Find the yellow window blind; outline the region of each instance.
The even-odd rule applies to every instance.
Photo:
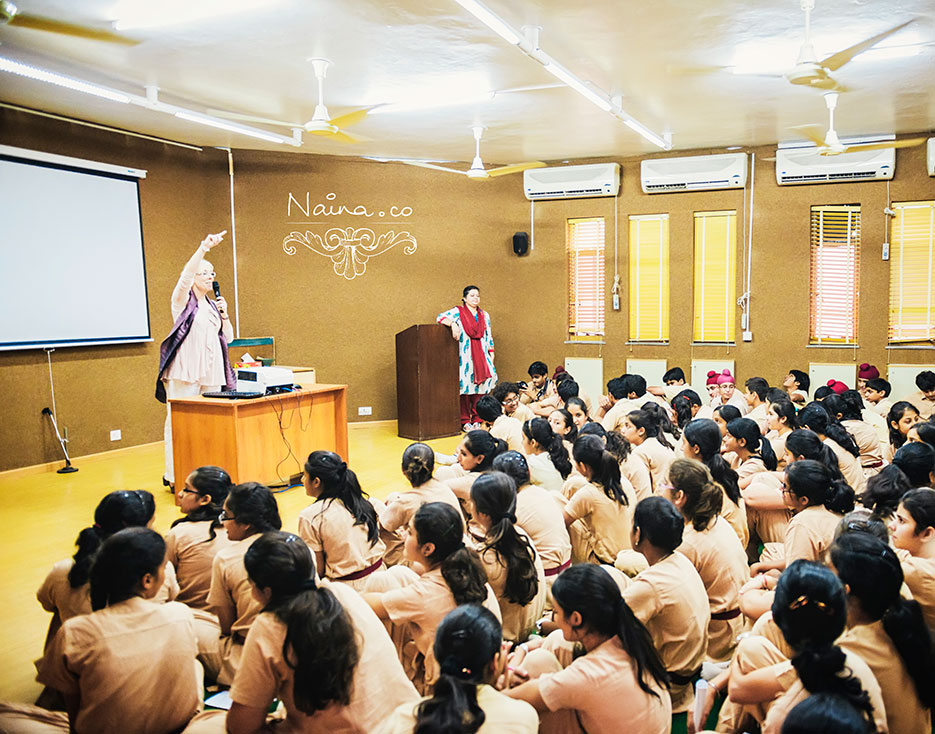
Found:
[[[858,331],[859,273],[860,251],[860,207],[856,205],[813,206],[811,210],[810,255],[810,344],[856,344]]]
[[[717,211],[713,212],[694,212],[694,296],[693,341],[698,342],[733,342],[735,337],[736,289],[736,211]]]
[[[918,341],[935,342],[935,274],[933,270],[935,239],[935,201],[893,203],[892,207],[896,213],[891,222],[889,343],[900,343]]]
[[[598,339],[605,334],[604,286],[605,278],[605,230],[603,217],[567,219],[566,247],[568,266],[568,312],[569,334],[574,339]]]
[[[668,341],[669,335],[669,214],[656,214],[652,215],[634,215],[629,217],[629,338],[632,341]]]

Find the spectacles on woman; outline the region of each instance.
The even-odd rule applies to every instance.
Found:
[[[229,515],[226,510],[222,510],[218,517],[219,522],[232,521],[236,519],[234,515]]]

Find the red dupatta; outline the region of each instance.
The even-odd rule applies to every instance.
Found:
[[[481,341],[486,329],[486,322],[483,310],[478,308],[477,320],[466,306],[462,305],[458,307],[462,331],[470,338],[470,350],[473,367],[473,380],[475,384],[480,384],[491,377],[486,358]]]

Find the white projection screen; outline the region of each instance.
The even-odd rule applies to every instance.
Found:
[[[0,345],[0,350],[28,349],[151,341],[138,186],[144,171],[4,146],[0,146]]]

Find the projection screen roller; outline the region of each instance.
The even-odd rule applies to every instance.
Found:
[[[139,178],[145,176],[145,171],[0,146],[0,332],[0,350],[26,349],[151,341],[138,186]]]

